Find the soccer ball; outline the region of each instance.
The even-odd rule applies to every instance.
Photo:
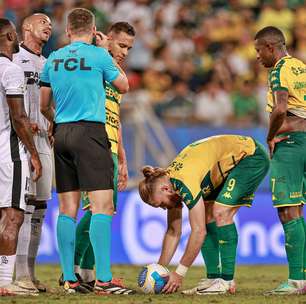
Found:
[[[161,265],[154,263],[143,267],[139,274],[138,279],[138,285],[144,293],[149,294],[160,294],[167,282],[167,278],[161,276],[169,274],[169,270],[165,267]]]

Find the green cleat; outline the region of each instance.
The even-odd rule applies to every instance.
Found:
[[[264,295],[283,295],[298,294],[300,289],[303,288],[304,284],[304,280],[291,280],[289,279],[288,281],[281,284],[279,286],[272,290],[264,293]]]

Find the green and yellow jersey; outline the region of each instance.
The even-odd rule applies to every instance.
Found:
[[[111,143],[111,149],[112,153],[118,154],[118,147],[119,129],[120,117],[119,119],[120,111],[120,104],[122,95],[121,95],[115,87],[110,84],[111,83],[106,82],[105,84],[106,100],[105,106],[106,110],[106,131],[108,135],[109,140]]]
[[[288,102],[288,112],[300,117],[306,118],[306,65],[302,61],[290,56],[286,56],[281,58],[269,72],[269,89],[267,99],[268,100],[266,109],[268,112],[272,112],[275,103],[274,100],[273,92],[281,90],[287,90],[289,95]]]
[[[220,136],[215,136],[200,140],[189,145],[180,152],[167,169],[170,180],[175,190],[182,198],[187,207],[190,209],[197,203],[201,196],[205,199],[219,186],[224,182],[230,172],[242,159],[255,153],[256,146],[254,140],[250,137],[234,135],[222,135]]]

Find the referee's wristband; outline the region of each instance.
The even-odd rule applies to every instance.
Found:
[[[184,277],[186,276],[188,269],[189,268],[181,264],[179,264],[176,269],[175,272],[181,276]]]

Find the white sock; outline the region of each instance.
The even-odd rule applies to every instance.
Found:
[[[12,281],[14,269],[16,257],[16,255],[9,255],[11,256],[4,255],[0,255],[0,287],[2,287],[12,283]]]
[[[17,249],[16,256],[16,280],[18,280],[25,277],[30,277],[29,269],[28,264],[28,254],[30,242],[31,234],[31,222],[32,214],[34,210],[34,206],[28,204],[24,213],[24,221],[20,229],[18,237]]]
[[[91,282],[95,280],[95,274],[94,270],[90,269],[83,269],[81,268],[79,273],[81,276],[84,282]]]
[[[29,249],[28,254],[28,263],[29,271],[32,281],[36,280],[35,279],[35,263],[41,238],[42,228],[46,210],[46,208],[38,208],[36,207],[34,211],[32,216],[31,227],[31,233]]]

